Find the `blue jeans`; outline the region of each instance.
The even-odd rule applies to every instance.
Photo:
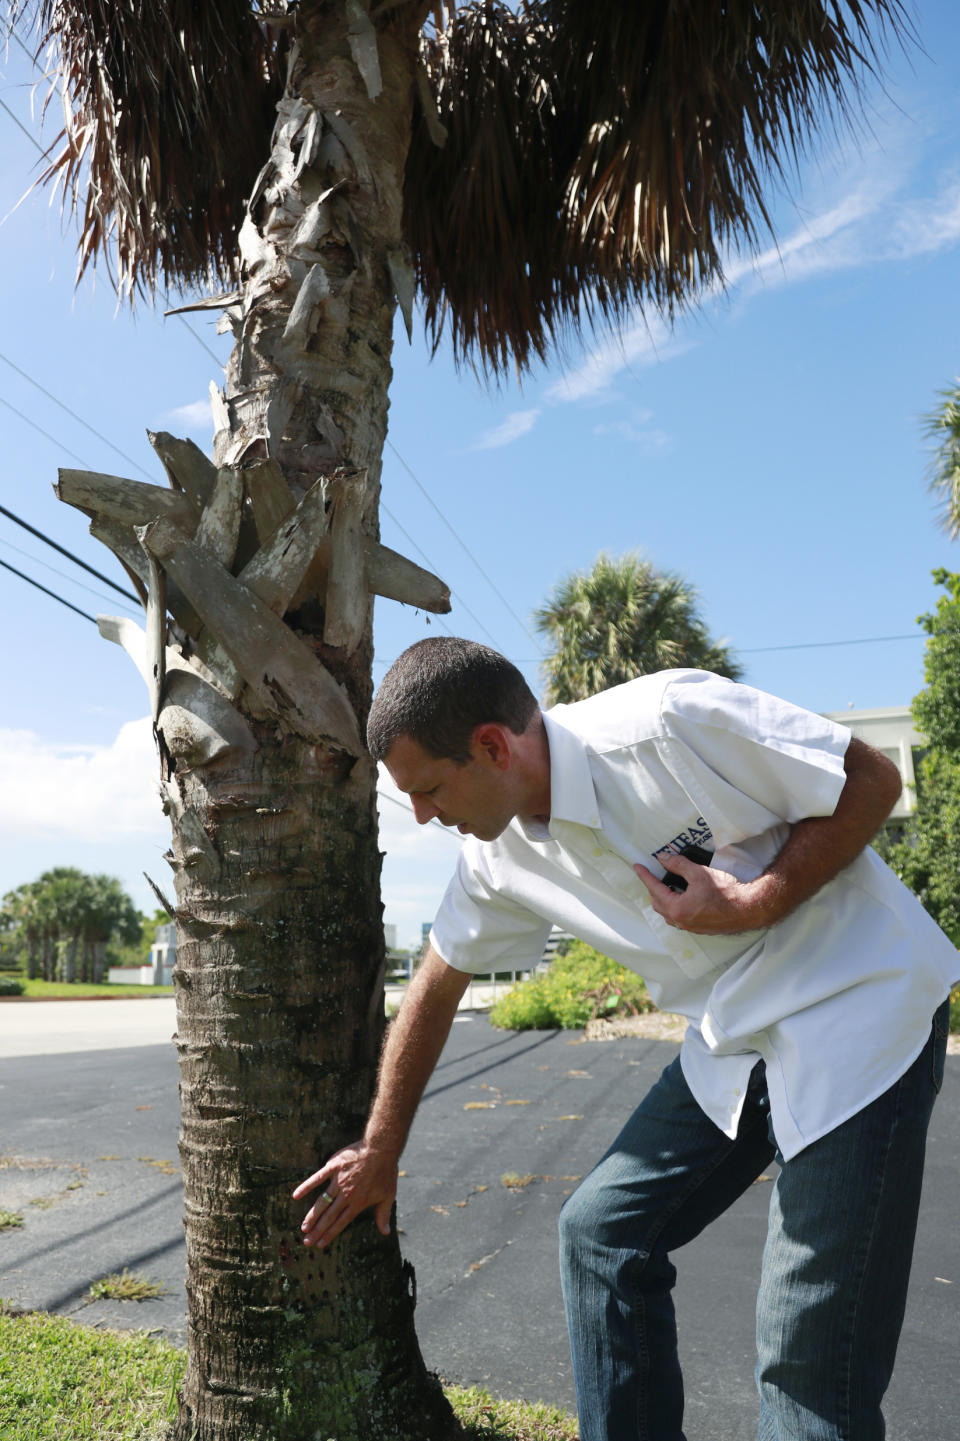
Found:
[[[928,1043],[912,1067],[875,1102],[785,1163],[778,1154],[770,1126],[764,1064],[759,1062],[752,1074],[738,1135],[731,1141],[702,1113],[685,1082],[678,1058],[668,1066],[598,1165],[564,1206],[560,1218],[562,1283],[572,1350],[582,1441],[683,1441],[683,1392],[672,1297],[676,1272],[669,1256],[729,1207],[775,1157],[782,1166],[773,1188],[757,1312],[759,1441],[881,1441],[886,1433],[880,1405],[890,1379],[903,1316],[919,1205],[927,1126],[942,1081],[948,1022],[947,1003],[937,1013]],[[722,1317],[716,1341],[723,1346]]]

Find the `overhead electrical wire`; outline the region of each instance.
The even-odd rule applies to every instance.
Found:
[[[104,596],[102,592],[76,579],[28,552],[23,550],[4,539],[0,539],[0,545],[38,565],[71,584],[112,605],[119,604],[111,597]],[[131,608],[129,602],[123,601],[123,609],[128,612]],[[142,605],[138,600],[137,605],[137,612],[142,615]]]
[[[75,411],[61,401],[25,371],[4,354],[0,353],[1,360],[78,423],[122,458],[137,469],[152,482],[154,477],[137,461],[124,452],[105,436],[94,428]]]
[[[95,617],[75,606],[57,594],[1,559],[0,560],[0,567],[2,567],[46,594],[65,606],[93,623],[97,624]]]
[[[131,601],[139,608],[141,604],[139,598],[88,564],[5,507],[0,504],[0,513],[51,547]]]
[[[17,416],[25,423],[54,444],[58,449],[84,465],[89,464],[60,442],[51,434],[4,398],[0,396],[0,403]]]
[[[539,644],[528,628],[467,546],[406,461],[388,438],[385,443],[412,479],[439,517],[513,618],[532,642],[539,648]]]
[[[378,788],[376,793],[380,798],[388,801],[411,814],[415,816],[415,812],[412,807],[405,804],[382,790]],[[436,818],[432,818],[429,824],[439,826],[440,830],[452,841],[459,844],[452,831],[448,828],[443,826]]]

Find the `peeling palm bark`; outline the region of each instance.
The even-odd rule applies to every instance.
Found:
[[[219,420],[212,463],[190,444],[162,434],[150,437],[171,481],[169,491],[110,476],[62,472],[60,497],[83,508],[145,597],[146,625],[101,616],[101,632],[129,652],[149,687],[161,762],[164,805],[172,824],[178,946],[176,966],[190,1354],[173,1441],[364,1441],[451,1436],[457,1429],[438,1386],[425,1372],[413,1329],[413,1279],[395,1240],[361,1217],[326,1254],[307,1253],[298,1241],[302,1206],[289,1199],[294,1184],[363,1128],[383,1033],[384,958],[374,768],[361,741],[371,694],[373,592],[378,591],[438,610],[450,609],[445,586],[378,543],[377,509],[396,294],[409,295],[409,268],[401,238],[401,191],[424,6],[381,7],[376,25],[362,0],[302,4],[271,155],[256,184],[241,237],[243,287],[224,309],[236,343],[214,410]]]

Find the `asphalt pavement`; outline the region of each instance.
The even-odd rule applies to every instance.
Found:
[[[636,1039],[585,1043],[572,1033],[502,1033],[476,1013],[458,1017],[422,1105],[405,1156],[398,1211],[403,1249],[417,1270],[417,1325],[427,1364],[450,1381],[486,1385],[493,1393],[575,1407],[556,1262],[556,1218],[562,1202],[612,1139],[630,1108],[677,1052],[674,1043]],[[0,1231],[0,1297],[19,1307],[68,1314],[81,1321],[157,1330],[184,1344],[186,1310],[181,1186],[177,1156],[178,1104],[172,1009],[167,1001],[68,1002],[81,1026],[73,1040],[53,1004],[0,1006],[0,1209],[24,1214],[24,1226]],[[752,1441],[756,1433],[753,1312],[771,1183],[763,1178],[703,1236],[678,1253],[677,1311],[687,1386],[688,1441]],[[952,1055],[931,1130],[927,1179],[906,1322],[887,1408],[889,1441],[954,1441],[956,1389],[960,1349],[960,1271],[956,1203],[960,1146],[960,1057]],[[90,1283],[126,1265],[164,1284],[165,1295],[143,1303],[89,1302]],[[141,1008],[128,1020],[113,1007]],[[139,1037],[154,1038],[131,1046],[130,1025]]]

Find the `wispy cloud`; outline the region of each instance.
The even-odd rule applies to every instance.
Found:
[[[960,243],[960,179],[954,172],[946,175],[933,195],[908,200],[903,193],[907,179],[885,156],[877,153],[857,182],[848,192],[800,224],[780,242],[755,256],[729,258],[725,266],[726,284],[722,293],[744,301],[765,290],[804,283],[812,277],[877,264],[901,262],[942,251]],[[599,343],[576,369],[551,385],[546,394],[549,403],[608,399],[619,376],[628,368],[666,362],[697,344],[692,337],[679,335],[663,320],[655,316]]]
[[[513,412],[498,426],[487,432],[474,443],[473,449],[480,450],[499,448],[510,444],[530,432],[536,423],[541,413],[540,407],[531,409]]]
[[[204,430],[212,433],[213,424],[209,399],[202,399],[164,412],[162,417],[164,421],[179,425],[190,430]]]
[[[658,317],[636,323],[621,334],[609,337],[596,347],[582,364],[552,384],[547,391],[547,400],[554,404],[598,398],[607,391],[621,372],[633,366],[645,366],[660,362],[688,350],[693,342],[677,335],[665,321]]]

